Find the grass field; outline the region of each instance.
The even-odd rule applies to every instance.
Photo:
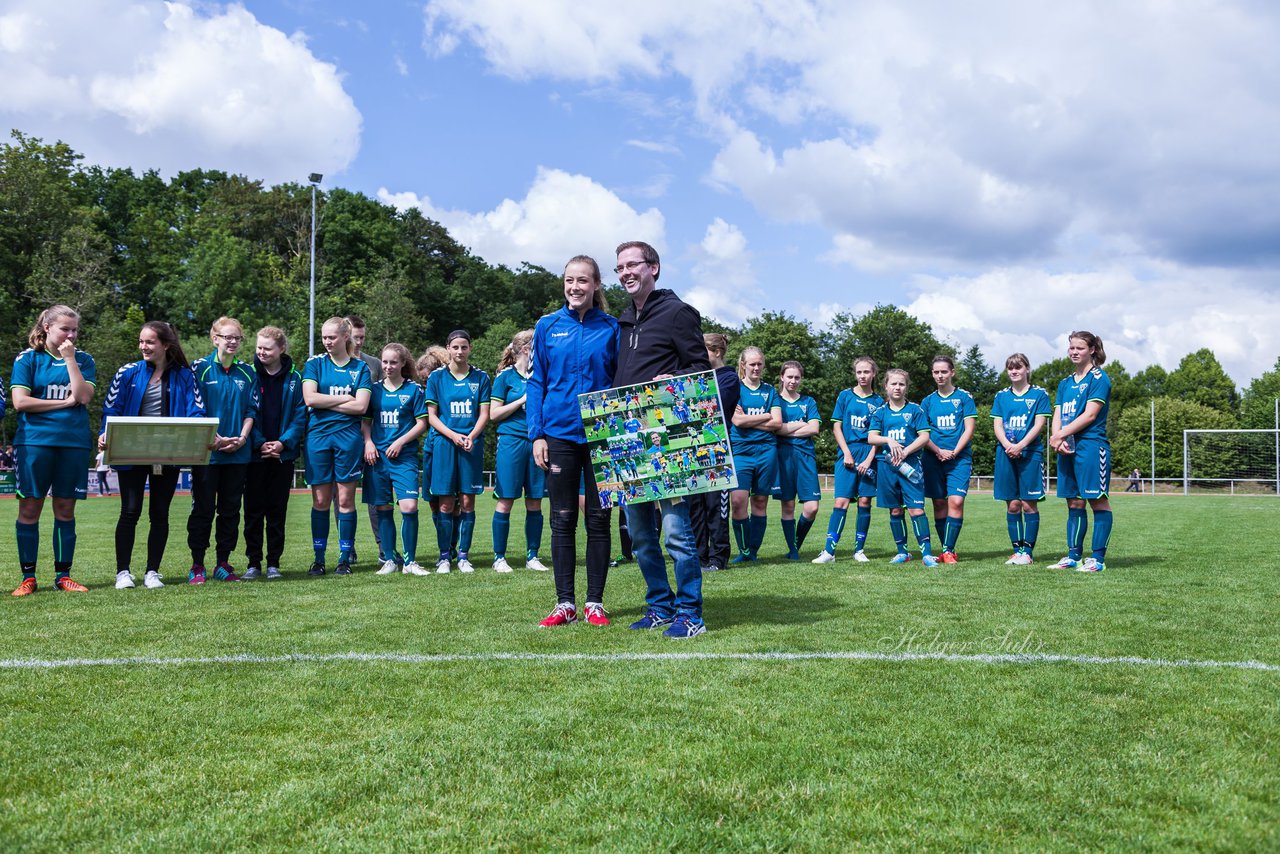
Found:
[[[535,573],[375,577],[364,517],[356,576],[308,579],[307,500],[294,496],[285,581],[187,587],[183,525],[174,524],[166,590],[111,590],[115,500],[94,498],[81,507],[76,577],[94,589],[86,596],[49,592],[46,558],[38,595],[0,602],[5,649],[0,655],[0,850],[19,850],[728,849],[1280,850],[1280,562],[1275,547],[1276,499],[1115,496],[1116,526],[1104,575],[1047,570],[1062,553],[1064,503],[1048,501],[1035,567],[1007,567],[1002,504],[973,495],[955,568],[891,567],[887,517],[876,511],[867,563],[789,564],[774,520],[759,564],[706,577],[706,634],[685,644],[624,628],[642,612],[643,585],[633,563],[613,571],[607,589],[613,627],[536,628],[554,601],[550,575]],[[491,500],[484,496],[474,556],[487,566]],[[0,552],[9,587],[19,579],[11,539]],[[72,658],[131,661],[47,668],[28,665]],[[820,549],[827,501],[805,554]],[[523,537],[518,508],[511,543]]]

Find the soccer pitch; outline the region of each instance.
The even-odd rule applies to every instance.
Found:
[[[876,510],[865,565],[851,561],[852,520],[834,565],[814,566],[831,504],[826,498],[800,564],[786,561],[774,504],[761,562],[705,577],[706,635],[683,643],[625,629],[643,611],[643,585],[634,562],[611,571],[606,598],[613,626],[536,627],[554,603],[551,574],[487,570],[491,497],[479,498],[474,576],[377,577],[362,507],[355,576],[309,579],[308,499],[293,497],[284,581],[186,586],[185,500],[176,500],[164,590],[112,590],[115,499],[93,499],[80,505],[76,578],[93,588],[86,596],[50,590],[49,513],[43,518],[39,594],[0,602],[5,647],[0,656],[0,850],[577,849],[1118,849],[1275,850],[1280,847],[1280,562],[1273,545],[1279,503],[1273,498],[1113,496],[1116,525],[1103,575],[1047,569],[1064,552],[1065,502],[1047,500],[1034,567],[1009,567],[1002,503],[972,495],[955,567],[891,566],[887,515]],[[12,538],[3,545],[6,591],[19,580]],[[511,529],[512,555],[524,541],[519,505]],[[428,557],[435,532],[422,531]]]

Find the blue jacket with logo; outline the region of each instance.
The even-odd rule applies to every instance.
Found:
[[[303,398],[301,373],[294,367],[292,359],[286,354],[281,357],[282,370],[287,372],[283,382],[281,409],[281,420],[279,441],[284,445],[280,458],[281,462],[288,462],[298,458],[306,431],[307,421],[307,407]],[[253,460],[259,459],[261,446],[266,440],[259,427],[256,417],[250,440]],[[255,371],[262,371],[261,366],[255,356]]]
[[[108,390],[104,405],[100,434],[105,435],[107,419],[112,416],[136,416],[140,414],[143,396],[156,368],[144,359],[122,366],[115,375]],[[207,417],[203,394],[192,370],[172,363],[166,369],[162,382],[162,398],[161,411],[163,417]],[[127,471],[132,466],[112,466],[117,471]]]
[[[526,415],[529,439],[555,438],[581,443],[586,441],[577,395],[611,388],[617,366],[618,352],[618,321],[600,309],[590,308],[582,318],[566,305],[556,312],[542,317],[535,326],[531,356],[531,373],[526,386]]]
[[[208,356],[194,362],[192,368],[201,387],[210,417],[219,417],[218,436],[231,437],[240,435],[245,418],[255,418],[259,392],[256,373],[249,365],[235,359],[226,369],[219,363],[216,350]],[[210,465],[249,463],[251,450],[249,441],[235,451],[215,451],[211,454]]]

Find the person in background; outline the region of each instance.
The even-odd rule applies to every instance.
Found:
[[[109,485],[108,476],[111,467],[105,463],[105,450],[100,450],[95,459],[95,474],[98,493],[100,497],[112,494]]]
[[[729,489],[689,495],[691,520],[698,542],[700,563],[703,572],[724,570],[730,558],[729,528],[730,508]],[[708,358],[715,374],[720,412],[731,415],[737,408],[739,396],[739,380],[736,371],[724,363],[728,342],[724,334],[708,333],[703,336]],[[710,452],[697,461],[706,466],[711,466]],[[713,475],[708,467],[708,478]]]
[[[504,573],[513,571],[505,558],[510,531],[510,516],[515,500],[523,494],[525,499],[525,567],[532,570],[546,571],[547,567],[539,560],[544,518],[542,510],[542,500],[545,494],[545,472],[536,463],[528,433],[526,412],[527,391],[533,335],[532,329],[516,333],[504,351],[498,364],[490,399],[490,419],[497,424],[496,474],[494,494],[497,502],[492,524],[494,551],[493,570]]]
[[[1140,470],[1135,467],[1131,472],[1128,479],[1128,485],[1125,492],[1142,493],[1141,483],[1142,479]]]
[[[345,317],[351,325],[352,333],[351,339],[354,349],[354,356],[364,362],[369,369],[371,382],[374,386],[383,380],[384,372],[379,356],[364,352],[367,335],[367,326],[365,321],[360,315],[350,314]],[[380,531],[374,505],[368,504],[367,511],[370,526],[376,548],[381,552]],[[354,546],[349,561],[354,564],[358,559]],[[335,504],[335,522],[337,512]]]

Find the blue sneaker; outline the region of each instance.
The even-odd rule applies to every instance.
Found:
[[[649,630],[671,625],[674,622],[672,617],[661,615],[651,610],[646,612],[642,618],[634,623],[630,624],[629,628],[633,630]]]
[[[912,558],[909,552],[900,552],[888,561],[892,564],[904,564],[912,560]]]
[[[741,552],[730,560],[730,563],[736,564],[756,561],[756,557],[752,554],[748,552]]]
[[[689,615],[679,614],[674,620],[669,628],[662,633],[664,637],[675,639],[690,639],[705,632],[705,625],[702,620]]]
[[[1105,570],[1105,563],[1091,557],[1084,560],[1082,564],[1075,569],[1079,572],[1101,572]]]
[[[939,564],[939,559],[931,555],[922,555],[921,561],[924,567],[929,568],[937,567]]]

